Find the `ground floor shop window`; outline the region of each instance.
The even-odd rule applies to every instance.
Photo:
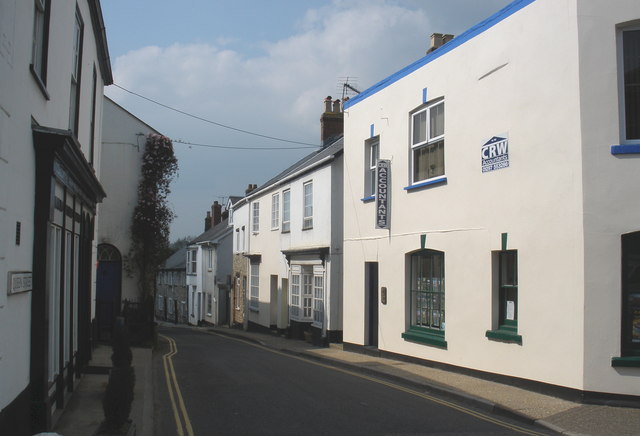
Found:
[[[408,255],[409,267],[409,287],[408,291],[409,317],[408,328],[401,336],[406,340],[413,341],[447,348],[444,337],[445,325],[445,284],[444,253],[439,251],[426,249]]]
[[[255,310],[259,309],[259,263],[252,263],[250,267],[250,308]]]
[[[612,362],[613,366],[627,366],[640,367],[640,231],[633,233],[622,235],[621,241],[622,255],[622,275],[621,279],[622,291],[622,313],[621,350],[622,356],[614,358]]]
[[[518,319],[518,289],[517,250],[505,250],[494,253],[493,258],[493,263],[494,279],[495,286],[494,294],[497,299],[497,309],[496,311],[497,319],[494,315],[494,329],[486,331],[486,336],[490,339],[502,340],[509,342],[522,343],[522,337],[517,333]]]
[[[290,296],[291,294],[291,318],[298,321],[311,322],[322,325],[324,318],[324,267],[321,265],[305,265],[293,264],[291,267]]]

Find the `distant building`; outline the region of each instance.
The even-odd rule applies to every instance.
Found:
[[[328,97],[321,121],[321,136],[324,146],[319,150],[305,157],[261,186],[251,185],[245,197],[233,205],[234,232],[234,249],[236,272],[236,289],[240,288],[246,296],[244,316],[250,327],[285,330],[294,338],[305,338],[305,332],[317,344],[342,341],[342,185],[343,169],[342,112],[339,100],[333,101]]]
[[[623,398],[640,394],[640,175],[640,57],[640,1],[578,0],[564,3],[554,0],[519,0],[345,103],[344,251],[344,349],[363,350],[414,359],[575,397]]]
[[[177,323],[184,324],[188,323],[188,299],[186,279],[186,247],[182,247],[167,259],[159,268],[156,283],[156,306],[155,311],[156,319]]]
[[[222,205],[215,201],[205,220],[205,231],[189,243],[186,254],[186,264],[187,274],[186,279],[188,290],[189,323],[195,325],[206,323],[217,325],[228,325],[230,320],[230,295],[232,267],[232,235],[233,229],[227,225],[228,219],[222,219]]]
[[[96,208],[106,195],[100,180],[102,129],[103,88],[113,81],[99,0],[49,0],[11,1],[1,0],[0,5],[0,195],[0,345],[0,433],[15,435],[29,435],[50,430],[71,395],[91,354],[91,322],[94,315],[94,302]]]

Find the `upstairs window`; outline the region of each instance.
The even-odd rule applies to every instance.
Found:
[[[624,139],[632,141],[640,140],[640,27],[635,28],[622,31],[622,88],[624,112],[623,121],[623,125]]]
[[[444,159],[444,100],[437,101],[439,102],[429,104],[411,115],[411,140],[412,184],[422,182],[445,174]]]
[[[73,34],[73,46],[71,72],[71,82],[69,116],[69,128],[76,137],[78,136],[79,110],[80,96],[80,84],[82,56],[83,23],[79,11],[76,10]]]
[[[379,157],[379,135],[366,141],[365,142],[365,166],[364,197],[367,198],[375,195],[376,179],[376,170]]]
[[[290,190],[286,189],[288,190],[283,191],[283,196],[282,203],[283,201],[282,222],[282,232],[290,232]]]
[[[303,185],[303,193],[304,197],[303,202],[304,202],[303,217],[303,229],[311,229],[313,226],[313,186],[312,182],[308,182]]]
[[[280,214],[280,193],[276,193],[272,195],[272,200],[271,223],[271,229],[274,230],[279,228]]]
[[[46,85],[47,56],[48,36],[48,20],[50,4],[49,0],[35,0],[32,47],[31,68],[32,71],[40,81],[42,85]]]
[[[259,227],[260,205],[257,201],[252,204],[252,231],[257,233],[258,231],[259,233]]]
[[[187,251],[187,273],[190,274],[196,274],[197,272],[197,249],[192,249]]]

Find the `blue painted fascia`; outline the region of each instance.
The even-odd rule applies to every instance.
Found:
[[[392,84],[403,78],[427,64],[449,52],[492,27],[537,0],[515,0],[493,15],[472,27],[439,48],[367,89],[366,90],[343,103],[343,108],[346,109],[365,99]]]

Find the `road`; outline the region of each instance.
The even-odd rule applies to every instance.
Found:
[[[191,329],[162,327],[160,331],[160,347],[154,359],[156,430],[157,436],[260,435],[420,435],[489,435],[544,434],[541,430],[472,409],[465,405],[453,405],[410,388],[280,352],[238,339]]]

